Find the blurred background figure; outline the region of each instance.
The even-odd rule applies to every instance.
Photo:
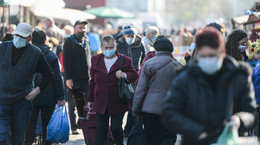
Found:
[[[116,39],[121,35],[122,35],[123,27],[123,26],[119,26],[117,30],[117,33],[112,35],[114,36],[113,37]]]
[[[64,40],[64,37],[62,32],[60,28],[55,25],[55,22],[53,18],[47,18],[46,20],[45,18],[44,24],[44,28],[45,32],[48,37],[53,37],[57,39],[58,39],[60,44],[63,44]]]
[[[248,36],[246,32],[242,30],[238,29],[230,33],[225,44],[226,53],[234,58],[238,61],[247,61],[248,59],[247,52],[246,54],[246,49],[248,48],[247,44],[248,38],[247,38]]]
[[[62,52],[62,49],[60,45],[59,44],[59,40],[53,37],[50,37],[48,41],[49,43],[50,50],[55,53],[57,57],[59,57],[61,52]]]
[[[153,46],[153,42],[154,43],[156,39],[159,34],[159,30],[158,27],[154,26],[148,26],[150,27],[146,28],[145,32],[145,36],[142,39],[142,41],[144,44],[146,54],[151,51],[154,51],[155,50]]]

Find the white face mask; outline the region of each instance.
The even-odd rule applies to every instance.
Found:
[[[26,41],[28,40],[15,36],[14,35],[13,43],[16,48],[19,49],[26,46]]]
[[[131,38],[125,37],[125,40],[128,45],[132,45],[135,41],[135,38]]]
[[[220,59],[219,57],[198,57],[198,65],[201,70],[206,74],[208,75],[212,75],[218,72],[221,68],[223,63]]]

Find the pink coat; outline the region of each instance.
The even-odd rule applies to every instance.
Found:
[[[91,63],[90,74],[91,78],[89,84],[89,88],[88,101],[90,102],[94,102],[94,111],[100,114],[105,114],[106,110],[107,110],[109,115],[117,115],[122,114],[129,110],[130,106],[128,102],[121,101],[119,98],[118,93],[118,80],[116,76],[116,72],[119,70],[120,64],[120,59],[122,55],[119,53],[117,53],[118,57],[118,59],[115,63],[111,68],[109,73],[107,73],[107,71],[104,60],[104,55],[102,54],[96,55],[92,57]],[[132,64],[132,60],[129,57],[125,56],[122,68],[122,71],[126,73],[128,82],[133,82],[137,79],[138,75]]]

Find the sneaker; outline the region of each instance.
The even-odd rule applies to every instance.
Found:
[[[72,135],[78,135],[79,134],[77,130],[72,130]]]

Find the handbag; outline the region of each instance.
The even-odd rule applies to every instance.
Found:
[[[142,117],[137,117],[136,119],[136,123],[133,127],[130,133],[127,141],[127,145],[148,145],[147,139],[143,128],[142,126],[143,124]]]
[[[135,88],[134,90],[135,86],[134,83],[127,83],[126,79],[124,78],[119,78],[118,81],[118,94],[120,99],[126,102],[132,101],[133,99],[134,94],[135,90]],[[124,59],[124,55],[122,55],[120,61],[120,66],[119,70],[122,70],[123,61]]]

